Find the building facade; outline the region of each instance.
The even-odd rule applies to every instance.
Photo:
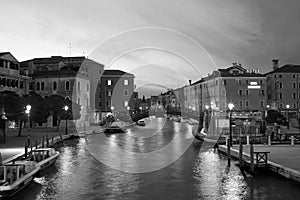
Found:
[[[73,101],[81,106],[81,118],[76,121],[77,125],[82,125],[85,123],[93,123],[99,121],[100,117],[100,109],[97,102],[98,98],[99,81],[104,69],[103,65],[84,57],[71,57],[53,56],[46,58],[36,58],[22,62],[20,66],[22,73],[27,74],[33,77],[33,79],[29,87],[30,90],[34,91],[43,96],[48,96],[54,94],[60,95]]]
[[[268,107],[273,108],[271,109],[288,110],[287,105],[291,111],[292,110],[297,111],[300,107],[300,65],[296,65],[288,64],[279,67],[279,63],[277,59],[273,59],[273,71],[266,73],[267,81],[267,101]]]
[[[3,91],[12,91],[19,95],[28,94],[29,90],[29,85],[30,77],[21,73],[20,70],[20,64],[18,60],[9,52],[3,52],[1,53],[0,54],[0,92]]]
[[[102,119],[107,113],[114,112],[122,112],[127,111],[131,109],[129,103],[132,95],[134,95],[134,75],[120,70],[105,70],[100,79],[99,95],[98,100],[100,108],[102,115]]]

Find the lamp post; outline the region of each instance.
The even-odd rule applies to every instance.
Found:
[[[27,105],[26,108],[25,112],[28,116],[28,124],[27,127],[29,131],[30,128],[30,117],[31,105]]]
[[[232,146],[232,139],[233,141],[232,134],[232,109],[234,108],[234,104],[230,103],[229,102],[228,107],[230,111],[229,122],[229,138],[230,146]]]
[[[287,118],[288,124],[287,125],[287,129],[290,129],[289,120],[289,111],[290,105],[286,105],[287,111]]]
[[[66,118],[65,131],[66,136],[68,133],[68,128],[67,124],[68,116],[68,111],[69,107],[67,106],[68,105],[64,106],[64,109],[66,113]]]

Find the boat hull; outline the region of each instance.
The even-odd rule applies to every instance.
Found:
[[[40,169],[40,167],[37,168],[28,174],[23,177],[19,180],[18,180],[14,183],[11,185],[4,186],[0,186],[0,198],[9,198],[13,196],[24,188],[30,184],[35,176],[36,176]]]

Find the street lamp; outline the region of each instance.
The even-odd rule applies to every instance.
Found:
[[[229,122],[229,138],[230,136],[229,141],[230,139],[229,143],[230,141],[230,146],[232,146],[232,109],[234,108],[234,104],[230,103],[229,102],[228,107],[230,111]]]
[[[287,125],[287,129],[290,129],[289,120],[289,111],[290,105],[286,105],[287,111],[287,118],[288,124]]]
[[[69,107],[67,105],[63,107],[65,108],[64,109],[66,113],[66,118],[65,131],[66,136],[68,133],[67,118],[68,120],[68,111]]]
[[[30,117],[31,105],[26,105],[26,109],[25,112],[28,116],[28,127],[27,127],[29,131],[30,127]]]

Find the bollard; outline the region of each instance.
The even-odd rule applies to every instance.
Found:
[[[46,139],[46,147],[49,147],[49,139],[48,134],[47,132]]]
[[[38,149],[38,143],[36,139],[35,142],[35,149]]]
[[[61,132],[59,130],[60,138],[61,142],[63,142],[63,138]]]
[[[247,135],[247,145],[250,145],[250,137],[251,136]]]
[[[294,145],[294,136],[291,136],[291,145]]]
[[[268,145],[271,145],[271,135],[268,135]]]
[[[243,166],[243,146],[242,137],[240,137],[239,144],[239,165],[241,169]]]
[[[254,149],[253,144],[251,141],[250,148],[250,169],[253,174],[254,172]]]
[[[230,166],[231,162],[231,156],[230,145],[229,138],[227,138],[228,142],[227,140],[227,152],[228,156],[227,154],[228,158],[228,166]]]

